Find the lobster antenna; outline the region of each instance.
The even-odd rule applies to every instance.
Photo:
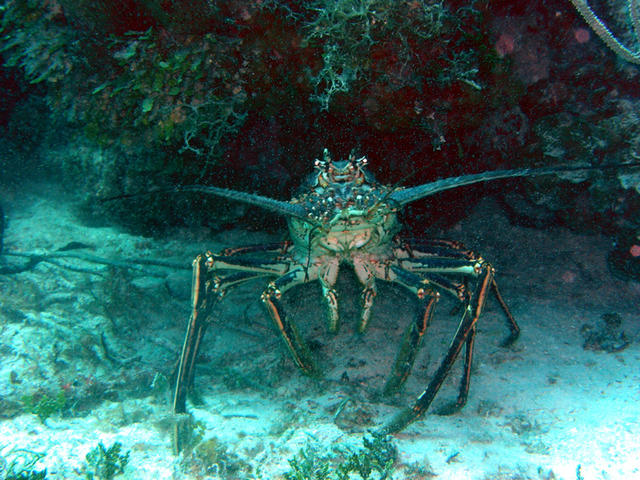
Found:
[[[140,193],[126,194],[101,200],[104,201],[110,201],[119,199],[150,195],[160,193],[197,192],[220,197],[256,206],[287,216],[295,217],[310,222],[305,209],[300,205],[290,203],[259,195],[234,190],[211,186],[195,185],[187,185],[166,189],[158,189]]]
[[[413,172],[406,175],[392,185],[391,186],[386,194],[379,199],[372,207],[368,209],[367,213],[370,215],[378,209],[382,204],[386,202],[393,193],[397,191],[398,187],[404,183],[405,181],[414,176],[418,173],[428,168],[430,165],[424,165]]]
[[[600,170],[614,168],[627,168],[640,166],[640,162],[626,163],[602,165],[596,166],[592,165],[586,166],[557,166],[537,168],[530,168],[506,170],[499,170],[447,178],[417,186],[393,191],[388,198],[402,206],[440,192],[451,189],[482,182],[500,179],[519,177],[527,177],[540,176],[558,173],[575,171],[596,170]]]

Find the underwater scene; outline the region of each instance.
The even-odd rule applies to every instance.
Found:
[[[640,0],[308,0],[2,0],[0,10],[0,480],[384,480],[640,480]]]

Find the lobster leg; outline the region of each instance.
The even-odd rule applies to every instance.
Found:
[[[359,322],[357,327],[358,333],[364,333],[369,323],[371,316],[371,312],[374,300],[377,294],[376,283],[376,269],[371,267],[367,261],[360,258],[354,258],[354,270],[360,282],[363,286],[363,289],[361,293],[361,310]]]
[[[199,255],[193,262],[191,307],[192,308],[178,366],[173,402],[174,413],[186,413],[186,394],[192,383],[193,379],[195,360],[199,346],[207,326],[208,317],[212,307],[220,297],[220,288],[205,280],[206,274],[206,255]]]
[[[416,273],[423,272],[449,274],[475,275],[480,263],[484,261],[479,256],[466,248],[463,244],[454,241],[435,239],[421,240],[418,244],[419,249],[415,249],[411,246],[405,244],[395,250],[395,254],[401,261],[402,266]],[[502,342],[501,346],[506,347],[515,342],[519,336],[520,329],[499,291],[495,278],[492,277],[491,288],[505,315],[510,333],[508,337]],[[461,284],[457,288],[457,295],[452,289],[445,286],[446,283],[452,284],[449,280],[444,279],[442,287],[462,299],[462,292],[464,288]]]
[[[315,270],[317,277],[320,282],[323,294],[323,298],[326,308],[326,316],[328,331],[335,334],[339,328],[339,322],[338,297],[335,288],[339,270],[339,264],[336,258],[324,260],[321,266],[317,266],[313,269],[307,268],[307,273]],[[310,279],[307,277],[307,281]]]
[[[186,413],[186,401],[187,393],[193,386],[196,358],[207,326],[212,322],[211,315],[212,309],[224,295],[226,288],[260,276],[247,272],[237,273],[221,279],[204,279],[206,273],[203,269],[204,261],[201,255],[194,261],[192,303],[192,313],[190,317],[180,358],[178,364],[173,401],[173,410],[176,415]],[[184,441],[188,436],[187,432],[188,426],[181,422],[176,422],[174,434],[174,450],[176,454],[182,450]]]
[[[192,280],[191,314],[189,319],[181,353],[177,368],[175,389],[173,399],[173,411],[177,414],[186,413],[186,396],[193,384],[197,354],[207,327],[213,321],[211,315],[215,306],[223,297],[227,290],[246,281],[264,276],[271,269],[271,274],[277,274],[277,268],[284,268],[282,263],[267,260],[262,262],[234,258],[247,253],[262,252],[275,253],[286,250],[287,244],[282,244],[259,245],[225,250],[223,256],[214,256],[209,252],[197,256],[193,263]],[[177,454],[181,450],[183,441],[186,436],[185,425],[178,422],[175,426],[174,439],[174,449]],[[234,273],[230,273],[223,277],[216,276],[217,269],[214,263],[221,264],[223,259],[225,271],[238,270]]]
[[[212,322],[211,313],[214,307],[224,296],[228,288],[261,276],[248,272],[240,272],[223,278],[205,279],[207,273],[203,269],[203,260],[200,255],[194,262],[192,301],[192,312],[189,319],[177,370],[173,404],[174,413],[186,413],[186,394],[193,384],[195,363],[201,342],[207,327]]]
[[[404,339],[395,361],[392,373],[383,390],[383,395],[389,395],[397,391],[406,381],[415,362],[417,352],[425,332],[431,321],[436,303],[440,296],[438,292],[428,287],[428,283],[415,274],[393,266],[393,271],[397,277],[395,281],[402,284],[415,294],[422,303],[422,313],[417,316],[414,322],[410,323],[405,334]]]
[[[473,349],[473,337],[475,333],[476,324],[486,300],[487,294],[492,285],[494,272],[492,266],[482,262],[475,288],[465,308],[456,333],[444,358],[441,362],[431,381],[423,393],[417,399],[413,407],[405,409],[383,427],[381,433],[390,434],[399,431],[424,414],[432,402],[443,383],[448,373],[458,356],[465,343],[468,349],[465,364],[466,369],[463,375],[463,386],[461,390],[460,400],[462,393],[468,391],[468,372],[470,368]],[[466,392],[463,399],[466,400]]]
[[[468,396],[470,386],[471,370],[474,348],[475,340],[477,329],[475,324],[470,331],[465,344],[465,354],[462,378],[460,384],[458,396],[455,401],[438,409],[437,414],[442,415],[450,415],[460,410],[466,403]]]
[[[293,359],[294,363],[306,374],[312,376],[319,376],[319,372],[313,360],[308,347],[300,335],[296,326],[288,317],[280,300],[283,293],[291,287],[316,279],[307,277],[307,272],[302,268],[297,268],[271,282],[262,294],[262,300],[266,307],[269,314],[272,319]]]
[[[186,412],[185,402],[187,390],[192,386],[194,374],[194,365],[198,350],[207,326],[210,322],[210,315],[214,306],[224,295],[227,289],[245,281],[265,275],[263,265],[269,265],[273,271],[273,261],[250,263],[234,258],[246,253],[261,252],[276,252],[287,248],[287,244],[281,244],[257,245],[224,250],[224,255],[215,256],[209,252],[197,256],[193,263],[192,282],[191,313],[178,366],[173,404],[175,414]],[[239,271],[221,278],[213,274],[220,268],[218,264],[224,263],[222,259],[227,260],[223,269]]]
[[[497,284],[495,280],[496,279],[492,279],[492,290],[502,309],[506,316],[507,320],[507,324],[510,330],[510,335],[502,342],[501,346],[507,347],[514,343],[518,338],[520,333],[520,329],[516,321],[510,311],[500,292]]]

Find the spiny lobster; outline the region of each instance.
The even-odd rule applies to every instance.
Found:
[[[380,430],[386,434],[399,431],[425,413],[464,346],[466,350],[459,392],[451,411],[461,408],[467,400],[477,323],[489,294],[493,293],[503,310],[510,333],[502,345],[507,346],[517,339],[520,330],[498,289],[494,268],[480,256],[454,241],[429,239],[411,246],[398,238],[398,213],[405,205],[442,191],[479,182],[514,177],[537,176],[569,171],[606,168],[601,166],[561,166],[532,169],[501,170],[448,178],[409,188],[397,188],[377,183],[366,167],[367,158],[351,156],[345,161],[332,161],[326,149],[322,160],[315,160],[315,172],[310,175],[300,194],[288,202],[249,193],[209,186],[185,186],[178,190],[198,192],[258,206],[287,217],[291,240],[281,243],[230,248],[218,254],[207,252],[197,256],[193,263],[191,314],[178,366],[173,405],[174,413],[186,413],[186,394],[193,383],[195,362],[206,328],[212,323],[216,305],[231,288],[261,276],[269,279],[261,297],[294,362],[301,371],[311,376],[320,374],[308,347],[291,318],[285,312],[281,299],[283,294],[297,285],[318,281],[321,287],[326,311],[328,331],[335,332],[339,329],[338,297],[335,286],[339,270],[344,264],[352,267],[361,285],[361,310],[357,328],[362,334],[368,325],[376,292],[376,280],[402,284],[421,304],[420,314],[409,324],[391,374],[382,391],[390,395],[402,386],[412,369],[419,346],[432,317],[435,305],[441,294],[450,294],[461,303],[462,311],[454,338],[427,387],[411,407],[401,411]],[[180,426],[176,434],[176,449],[180,450]],[[631,165],[612,165],[625,168]]]

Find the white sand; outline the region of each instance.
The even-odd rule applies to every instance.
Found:
[[[221,307],[220,326],[207,332],[195,381],[205,404],[188,408],[203,428],[203,438],[217,437],[227,452],[218,465],[204,465],[193,456],[171,455],[169,392],[162,388],[162,378],[151,388],[155,373],[169,375],[179,352],[188,309],[189,272],[154,268],[155,277],[139,271],[109,273],[105,267],[76,260],[68,264],[101,272],[102,277],[41,262],[33,271],[0,277],[0,453],[13,459],[12,447],[47,453],[36,466],[53,479],[84,478],[85,454],[101,441],[107,446],[118,440],[132,454],[122,479],[282,478],[291,457],[308,444],[330,452],[332,445],[361,447],[363,432],[379,425],[402,405],[411,404],[427,383],[456,326],[457,317],[447,315],[452,303],[442,301],[405,390],[391,399],[378,399],[406,325],[416,312],[413,302],[400,288],[382,285],[369,333],[361,337],[353,333],[358,304],[358,290],[351,275],[345,272],[339,283],[343,317],[342,330],[335,336],[325,333],[317,285],[301,287],[288,294],[287,306],[307,338],[311,338],[326,378],[317,382],[301,376],[285,353],[258,300],[264,284],[257,282],[229,295]],[[612,279],[604,262],[610,243],[606,237],[577,235],[563,229],[540,231],[511,226],[493,202],[485,201],[455,229],[434,236],[462,240],[496,265],[501,290],[523,331],[520,340],[510,349],[498,347],[507,331],[497,303],[489,303],[480,323],[469,401],[462,412],[446,417],[429,414],[393,438],[399,454],[393,479],[422,479],[435,472],[438,479],[578,479],[640,479],[640,284]],[[43,186],[38,193],[26,194],[6,189],[1,193],[9,223],[5,238],[6,251],[50,252],[74,240],[96,246],[86,253],[112,259],[131,257],[170,260],[187,265],[202,250],[281,239],[264,234],[236,231],[213,234],[175,231],[168,239],[148,239],[119,232],[117,228],[89,228],[79,223],[66,200],[52,201],[60,193]],[[619,353],[583,350],[583,324],[598,325],[603,314],[616,312],[632,345]],[[34,415],[18,412],[22,395],[64,390],[76,404],[42,422]],[[461,369],[457,364],[434,403],[434,408],[454,398]],[[333,415],[350,398],[336,421]],[[233,472],[233,462],[247,468]]]

